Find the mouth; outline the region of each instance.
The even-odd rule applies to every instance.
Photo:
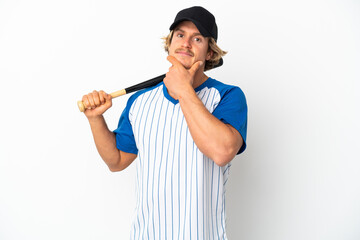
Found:
[[[186,56],[193,57],[194,55],[191,51],[183,49],[178,49],[174,52],[177,54]]]

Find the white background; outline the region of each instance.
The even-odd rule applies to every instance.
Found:
[[[133,212],[135,205],[134,164],[121,173],[111,173],[97,154],[86,118],[77,109],[76,102],[86,93],[96,88],[110,92],[124,88],[166,72],[169,65],[160,38],[168,34],[168,28],[179,10],[194,5],[203,5],[216,16],[219,29],[219,46],[230,52],[224,59],[224,66],[207,74],[219,80],[240,86],[246,94],[249,110],[248,135],[248,150],[234,159],[227,191],[227,230],[230,239],[262,240],[360,240],[360,126],[360,2],[356,0],[314,0],[292,1],[279,0],[189,1],[178,2],[162,1],[68,0],[59,1],[33,0],[0,0],[0,239],[34,239],[38,240],[59,239],[128,239]],[[115,128],[128,96],[114,100],[114,106],[105,114],[110,130]]]

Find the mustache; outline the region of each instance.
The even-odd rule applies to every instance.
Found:
[[[185,52],[191,55],[192,56],[194,56],[194,53],[187,49],[184,49],[180,48],[178,49],[177,50],[176,48],[175,53],[184,52]]]

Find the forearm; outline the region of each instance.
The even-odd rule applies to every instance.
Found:
[[[234,158],[242,144],[242,139],[239,133],[232,127],[222,122],[211,114],[205,107],[194,91],[187,91],[179,100],[180,104],[191,134],[196,144],[200,150],[202,152],[220,166],[224,166]]]
[[[120,153],[116,146],[115,134],[109,130],[105,121],[102,115],[94,118],[88,118],[89,121],[94,140],[97,149],[100,155],[104,161],[108,166],[111,170],[115,166],[119,165],[120,159]]]

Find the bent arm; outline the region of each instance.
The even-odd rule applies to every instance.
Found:
[[[89,121],[96,147],[101,157],[107,165],[111,171],[120,171],[124,169],[129,166],[136,157],[136,154],[128,153],[121,151],[117,149],[116,144],[115,134],[109,130],[105,121],[102,115],[95,118],[89,119]]]
[[[86,109],[84,112],[85,116],[88,118],[95,143],[97,149],[100,155],[111,171],[120,171],[124,169],[130,165],[132,161],[136,158],[136,154],[127,153],[117,149],[116,144],[115,134],[108,129],[107,125],[103,116],[104,112],[112,106],[112,97],[103,91],[93,91],[93,92],[83,96],[82,100],[84,104]]]
[[[235,128],[228,124],[223,123],[209,112],[193,90],[194,89],[189,89],[179,100],[180,105],[188,125],[191,134],[196,144],[202,153],[203,153],[215,162],[218,166],[224,166],[233,159],[243,144],[243,140],[239,132]]]

